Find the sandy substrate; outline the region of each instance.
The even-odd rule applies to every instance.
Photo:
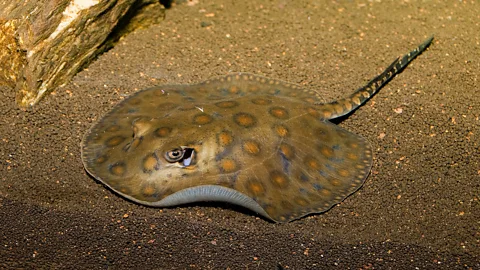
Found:
[[[0,103],[0,268],[81,268],[246,269],[321,269],[327,268],[386,269],[480,268],[480,86],[480,3],[475,1],[374,1],[243,1],[200,0],[173,6],[163,24],[132,33],[75,77],[73,81],[50,95],[37,106],[26,110],[16,108],[13,90],[2,88]],[[374,147],[374,163],[371,174],[362,188],[339,205],[324,214],[314,215],[286,224],[274,224],[242,208],[216,203],[198,204],[166,209],[150,208],[132,203],[116,195],[86,174],[80,158],[80,141],[87,129],[116,103],[137,90],[158,84],[193,83],[231,72],[251,72],[296,83],[323,92],[327,101],[352,92],[387,67],[394,58],[407,52],[432,34],[436,35],[433,45],[386,86],[370,101],[339,125],[368,139]]]

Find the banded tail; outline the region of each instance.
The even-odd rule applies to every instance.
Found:
[[[384,71],[364,86],[358,89],[348,97],[324,104],[319,104],[319,110],[323,112],[325,119],[334,119],[345,115],[353,111],[363,104],[375,94],[397,74],[401,72],[413,59],[424,51],[431,43],[433,39],[433,35],[412,51],[404,55],[403,57],[395,59],[391,65]]]

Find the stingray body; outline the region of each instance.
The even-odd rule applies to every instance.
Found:
[[[348,114],[361,105],[399,72],[431,43],[431,37],[411,52],[396,60],[381,74],[346,98],[328,103],[322,103],[323,99],[316,91],[306,90],[296,85],[246,73],[238,73],[192,85],[166,85],[139,91],[121,102],[95,124],[86,134],[81,145],[83,163],[89,174],[122,196],[141,204],[164,207],[200,201],[221,201],[244,206],[276,222],[286,222],[313,213],[324,212],[360,188],[368,175],[372,164],[372,152],[369,143],[361,137],[333,124],[328,120]]]

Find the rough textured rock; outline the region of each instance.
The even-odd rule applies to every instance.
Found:
[[[164,17],[164,9],[158,0],[109,0],[105,1],[93,0],[0,0],[0,85],[6,85],[17,92],[17,103],[22,106],[34,105],[48,92],[65,83],[96,56],[109,48],[123,35],[137,28],[161,21]]]

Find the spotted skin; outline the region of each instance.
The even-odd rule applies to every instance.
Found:
[[[296,85],[246,73],[239,73],[193,85],[160,86],[137,92],[117,105],[87,132],[81,144],[82,159],[86,169],[92,176],[119,194],[138,203],[154,206],[168,206],[204,200],[224,201],[242,205],[276,222],[287,222],[312,213],[324,212],[360,188],[369,174],[372,163],[372,152],[370,144],[363,138],[333,124],[327,120],[348,114],[361,105],[399,72],[431,43],[432,37],[413,51],[396,60],[381,74],[346,98],[328,103],[322,103],[322,96],[315,91],[306,90]],[[185,157],[177,161],[179,150],[184,152]]]

